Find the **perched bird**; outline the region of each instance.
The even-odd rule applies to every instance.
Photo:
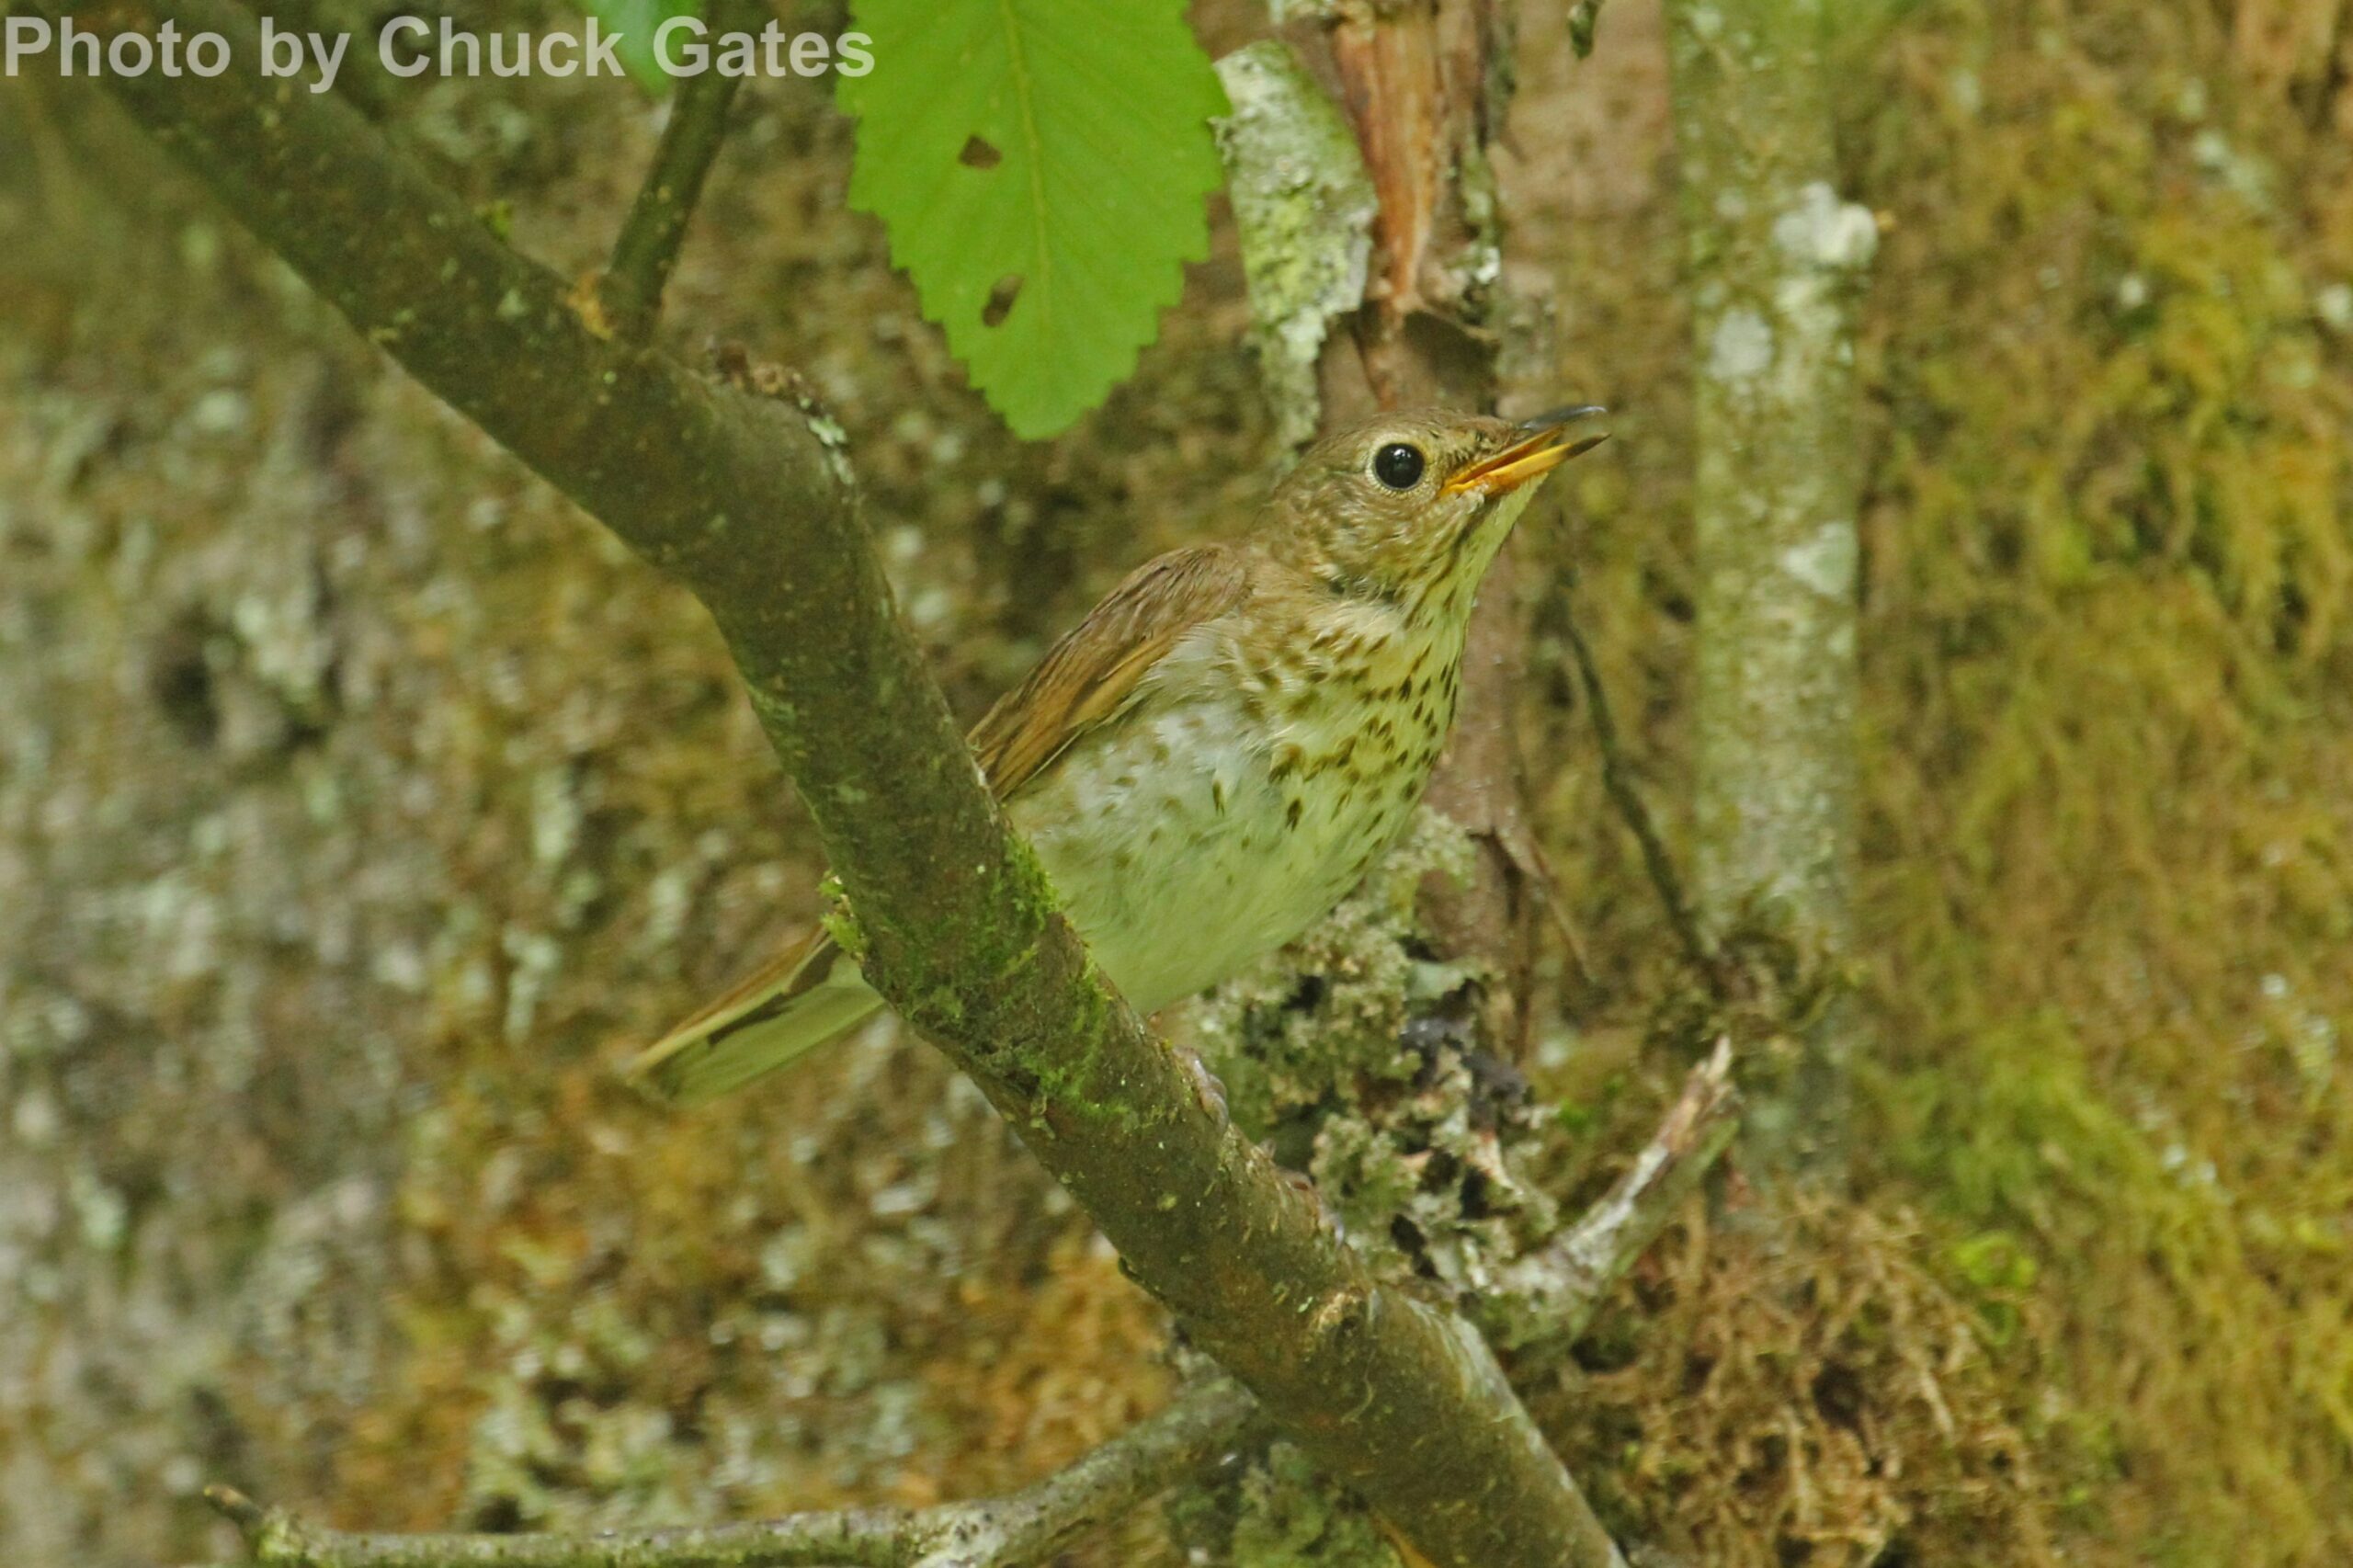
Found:
[[[1119,585],[978,723],[970,739],[984,775],[1048,873],[1067,915],[1120,992],[1145,1014],[1209,987],[1303,931],[1344,896],[1406,827],[1454,722],[1466,635],[1478,585],[1543,474],[1606,438],[1569,433],[1597,408],[1574,408],[1522,424],[1438,411],[1387,413],[1321,439],[1277,485],[1256,527],[1242,540],[1176,550],[1149,562]],[[883,1004],[822,928],[781,954],[644,1051],[632,1072],[666,1097],[693,1102],[729,1092],[849,1030]]]

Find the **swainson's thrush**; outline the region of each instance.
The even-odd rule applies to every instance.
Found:
[[[1148,1013],[1214,984],[1322,917],[1398,837],[1423,792],[1456,715],[1461,660],[1477,586],[1542,475],[1603,439],[1567,433],[1592,408],[1563,411],[1523,425],[1437,411],[1384,414],[1320,440],[1278,484],[1256,528],[1240,540],[1175,550],[1141,567],[1110,593],[972,733],[972,746],[1013,823],[1030,843],[1094,957],[1135,1008]],[[730,1091],[848,1030],[882,1004],[822,929],[786,951],[648,1049],[633,1069],[666,1096],[693,1101]]]

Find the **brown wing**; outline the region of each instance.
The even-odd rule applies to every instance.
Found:
[[[995,706],[970,736],[985,775],[1000,798],[1010,798],[1082,734],[1116,716],[1134,697],[1141,679],[1184,632],[1239,603],[1246,591],[1246,568],[1235,549],[1213,544],[1164,554],[1130,575],[1048,653],[1026,681]],[[812,1008],[833,986],[839,950],[821,926],[662,1037],[635,1061],[631,1074],[675,1099],[723,1092],[803,1052],[854,1022],[860,1007],[853,997],[829,1010]],[[867,1008],[879,1004],[859,986]]]
[[[995,704],[972,732],[970,744],[998,798],[1011,799],[1076,739],[1119,714],[1135,696],[1140,681],[1186,631],[1237,606],[1248,592],[1246,565],[1236,547],[1214,544],[1170,551],[1140,567],[1104,598],[1081,624],[1059,641],[1025,681]]]

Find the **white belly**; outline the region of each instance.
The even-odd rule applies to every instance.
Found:
[[[1278,753],[1322,756],[1352,737],[1333,723],[1253,722],[1240,692],[1211,683],[1216,695],[1179,705],[1155,700],[1075,747],[1010,810],[1049,873],[1071,919],[1113,982],[1137,1008],[1149,1013],[1213,985],[1260,955],[1293,938],[1327,912],[1402,832],[1418,801],[1444,722],[1430,736],[1406,736],[1413,765],[1386,769],[1377,788],[1347,767],[1280,771]]]

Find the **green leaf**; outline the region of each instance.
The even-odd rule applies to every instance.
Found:
[[[700,0],[582,0],[583,15],[593,17],[608,31],[618,36],[614,54],[640,85],[657,97],[669,93],[675,83],[658,65],[654,47],[655,35],[662,23],[677,17],[700,15]],[[672,47],[675,59],[680,40],[675,37]]]
[[[1135,0],[1109,8],[1094,0],[856,0],[857,28],[870,36],[871,73],[840,79],[840,103],[859,120],[850,204],[885,222],[894,261],[913,277],[925,314],[940,324],[971,379],[1020,437],[1035,438],[1064,429],[1128,374],[1182,288],[1182,263],[1207,255],[1206,198],[1222,176],[1208,121],[1226,108],[1216,73],[1185,26],[1180,0]]]

